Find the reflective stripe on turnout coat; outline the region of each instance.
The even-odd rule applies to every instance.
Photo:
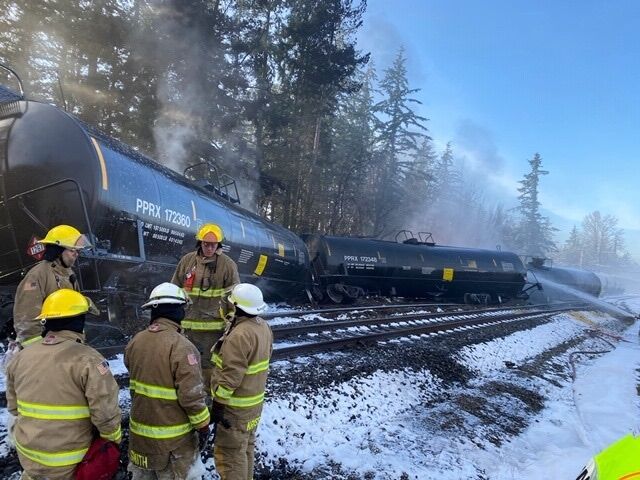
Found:
[[[132,402],[130,414],[130,449],[137,454],[166,454],[193,440],[193,431],[209,424],[209,412],[205,404],[205,395],[199,362],[199,353],[193,344],[179,332],[179,326],[173,321],[163,318],[158,318],[145,330],[136,334],[126,347],[124,361],[129,371]]]
[[[185,318],[182,322],[182,326],[185,330],[200,331],[213,331],[221,334],[225,328],[224,318],[229,310],[229,306],[226,297],[232,286],[239,283],[239,276],[236,263],[219,249],[212,257],[205,257],[194,251],[185,255],[179,262],[171,282],[185,289],[193,303],[186,310]],[[210,352],[204,352],[208,356]]]
[[[41,476],[52,479],[70,478],[74,468],[83,458],[93,439],[92,426],[99,430],[100,436],[108,440],[119,442],[121,437],[121,413],[118,404],[119,388],[111,373],[107,362],[98,352],[83,343],[84,335],[75,332],[65,330],[49,333],[43,340],[17,353],[7,367],[7,406],[10,413],[17,416],[14,433],[21,464],[30,476]]]
[[[211,379],[211,392],[214,400],[227,406],[225,412],[225,417],[231,421],[233,427],[248,431],[256,429],[262,410],[270,358],[272,353],[273,334],[267,322],[259,317],[240,317],[234,319],[228,331],[214,347],[212,359],[215,365]]]

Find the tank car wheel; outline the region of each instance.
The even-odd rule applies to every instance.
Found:
[[[325,298],[325,296],[322,289],[318,286],[317,285],[313,285],[310,291],[311,297],[310,301],[315,302],[322,302]]]
[[[330,300],[335,303],[337,304],[341,304],[342,303],[344,299],[344,295],[342,291],[335,285],[328,285],[326,289],[327,294]]]
[[[488,305],[492,303],[492,299],[490,294],[480,293],[464,293],[464,300],[465,304],[476,305]]]

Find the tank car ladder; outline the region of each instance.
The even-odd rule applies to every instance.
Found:
[[[5,202],[4,189],[4,176],[0,174],[0,185],[2,185],[2,193],[0,197],[0,244],[3,248],[2,257],[8,259],[15,256],[15,262],[8,262],[4,260],[0,262],[0,267],[7,265],[7,271],[0,271],[0,278],[1,278],[14,272],[16,268],[20,269],[24,267],[11,221],[8,208]]]

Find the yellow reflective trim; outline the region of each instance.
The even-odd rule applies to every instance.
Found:
[[[219,354],[215,353],[214,352],[211,358],[211,362],[215,364],[214,365],[220,369],[224,368],[223,367],[223,363],[222,358]]]
[[[37,335],[21,342],[19,343],[23,346],[21,347],[25,347],[32,344],[37,342],[38,340],[42,340],[43,337],[41,335]]]
[[[158,426],[142,424],[130,419],[130,431],[137,435],[155,439],[166,439],[178,437],[186,434],[193,430],[191,423],[165,426]]]
[[[249,365],[246,372],[247,375],[252,375],[268,370],[269,366],[269,361],[268,359],[257,363]]]
[[[78,405],[58,405],[40,404],[27,402],[17,399],[18,413],[23,416],[28,417],[46,420],[73,420],[86,418],[90,418],[90,412],[88,406]]]
[[[58,467],[74,465],[80,463],[88,450],[88,447],[83,449],[59,452],[55,453],[36,450],[26,448],[17,441],[15,442],[18,452],[33,461],[42,465],[52,467]]]
[[[221,397],[219,398],[227,399],[231,397],[233,393],[233,390],[228,389],[224,387],[220,384],[214,394],[214,396]]]
[[[183,329],[188,329],[202,331],[216,331],[223,332],[225,327],[225,321],[220,319],[218,320],[207,321],[203,321],[191,319],[183,319],[180,324]]]
[[[195,415],[189,415],[189,419],[192,425],[197,425],[209,419],[210,417],[209,411],[207,407],[205,407],[201,412]]]
[[[122,434],[121,427],[119,426],[115,432],[108,434],[100,434],[101,438],[114,442],[118,442],[121,440]]]
[[[232,407],[243,408],[249,408],[261,404],[264,400],[265,393],[263,392],[257,395],[248,397],[238,397],[234,396],[225,399],[221,397],[223,401],[222,403]]]
[[[223,288],[216,289],[210,288],[206,290],[203,290],[199,287],[194,287],[188,293],[190,297],[213,298],[222,297],[227,293],[227,289]]]
[[[130,389],[136,393],[151,398],[170,400],[178,400],[177,391],[173,388],[169,388],[151,384],[147,384],[131,378],[130,383]]]
[[[268,257],[265,255],[260,255],[258,263],[254,271],[255,275],[262,275],[265,269],[267,263]]]
[[[261,361],[254,364],[250,364],[247,368],[245,374],[252,375],[268,370],[270,361],[267,359],[262,361]],[[211,358],[211,362],[219,369],[223,369],[224,366],[222,357],[217,353],[213,353]]]
[[[258,425],[261,418],[260,416],[257,417],[249,421],[246,426],[247,431],[250,431],[256,428],[257,428]]]

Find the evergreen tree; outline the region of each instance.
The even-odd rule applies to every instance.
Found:
[[[274,219],[297,231],[316,231],[321,213],[317,199],[322,193],[322,180],[331,146],[331,120],[337,109],[339,94],[356,91],[360,87],[353,77],[358,67],[368,62],[368,55],[362,55],[356,50],[354,34],[361,24],[365,3],[355,4],[350,0],[313,1],[287,0],[287,17],[280,33],[276,50],[276,76],[279,82],[274,88],[281,92],[274,105],[272,125],[276,128],[273,148],[263,149],[267,167],[271,167],[266,173],[284,187],[278,191],[273,191],[267,202],[273,204]]]
[[[373,216],[370,183],[371,162],[374,145],[373,84],[375,80],[374,66],[370,65],[366,72],[360,72],[356,78],[361,83],[361,87],[357,92],[341,94],[337,114],[332,123],[332,147],[325,175],[326,181],[324,186],[327,210],[321,230],[334,234],[360,234],[371,229],[370,220]]]
[[[574,225],[565,243],[560,252],[560,259],[564,262],[570,265],[581,266],[583,265],[583,246],[582,235],[576,226]]]
[[[552,227],[549,219],[541,214],[540,209],[541,204],[538,200],[540,177],[549,173],[542,169],[542,157],[537,153],[529,160],[530,170],[521,181],[518,189],[520,206],[516,208],[520,215],[520,221],[516,231],[516,246],[528,255],[539,256],[544,256],[549,252],[556,249],[553,239],[553,234],[556,229]]]
[[[389,233],[398,227],[393,222],[396,211],[404,196],[403,181],[413,166],[412,154],[418,149],[419,141],[426,136],[427,129],[424,124],[428,119],[417,114],[413,109],[411,104],[422,104],[411,96],[421,89],[409,89],[404,49],[401,47],[391,67],[386,69],[380,85],[384,98],[374,107],[379,119],[378,127],[379,133],[378,141],[380,150],[376,156],[378,173],[377,192],[375,207],[376,213],[373,230],[374,236]]]

